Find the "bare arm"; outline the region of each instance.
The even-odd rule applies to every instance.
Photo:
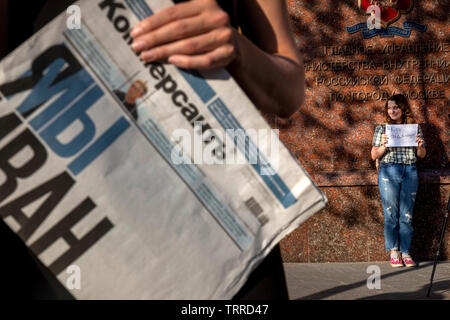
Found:
[[[372,160],[375,160],[381,158],[384,154],[386,150],[386,144],[388,140],[388,138],[386,134],[382,134],[381,139],[381,146],[373,146],[371,150],[371,156]]]
[[[240,2],[244,9],[244,14],[248,22],[242,34],[230,26],[228,17],[214,0],[192,0],[163,10],[144,20],[133,30],[132,35],[135,39],[133,47],[147,61],[165,59],[180,67],[190,69],[208,69],[226,67],[255,104],[263,111],[277,114],[282,117],[289,117],[301,106],[304,96],[304,71],[301,58],[295,47],[294,41],[289,28],[287,10],[284,1],[262,0],[248,0]],[[252,41],[244,35],[250,34]]]
[[[426,155],[426,149],[423,147],[418,147],[417,150],[417,156],[420,158],[424,158]]]
[[[238,40],[240,57],[230,64],[228,69],[253,101],[261,110],[283,117],[289,117],[301,106],[304,100],[304,71],[302,58],[296,48],[289,24],[289,19],[285,1],[260,0],[242,2],[245,9],[244,15],[248,18],[248,23],[242,26],[244,35],[239,35]],[[248,39],[247,34],[253,42]]]
[[[381,146],[379,147],[373,146],[371,150],[371,156],[372,160],[375,160],[381,158],[385,152],[386,148],[385,146]]]

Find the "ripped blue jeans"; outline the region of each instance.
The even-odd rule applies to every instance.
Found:
[[[416,164],[380,163],[378,181],[384,216],[384,224],[385,246],[386,250],[399,250],[403,253],[409,254],[413,230],[412,222],[413,212],[416,195],[418,188],[418,176]]]

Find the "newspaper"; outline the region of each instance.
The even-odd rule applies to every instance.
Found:
[[[0,216],[38,258],[77,299],[230,299],[238,292],[250,274],[278,242],[326,204],[327,200],[298,162],[292,156],[247,97],[225,70],[202,72],[181,69],[163,62],[148,63],[141,61],[131,48],[130,28],[141,20],[173,3],[160,0],[88,0],[76,2],[82,11],[81,28],[68,28],[64,12],[2,61],[0,67]],[[73,285],[74,270],[78,270],[78,285]],[[260,134],[270,132],[264,140]]]

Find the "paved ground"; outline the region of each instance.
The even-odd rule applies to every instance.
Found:
[[[295,300],[319,300],[323,299],[340,300],[373,299],[399,299],[403,300],[420,299],[450,300],[450,261],[441,261],[437,264],[430,298],[426,297],[434,262],[429,262],[421,262],[417,268],[392,268],[388,262],[352,263],[288,263],[284,264],[290,299]],[[381,289],[368,289],[368,278],[375,275],[370,267],[376,269],[379,267],[381,278],[379,283]]]

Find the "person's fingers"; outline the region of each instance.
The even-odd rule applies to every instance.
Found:
[[[199,7],[195,2],[185,2],[165,8],[151,16],[143,20],[135,26],[132,30],[130,34],[134,39],[146,33],[156,29],[164,25],[177,20],[194,16],[200,13],[203,8]]]
[[[202,54],[213,50],[221,46],[232,42],[232,30],[229,28],[224,28],[211,31],[208,33],[160,46],[151,49],[147,51],[143,51],[141,55],[142,60],[150,62],[157,60],[166,59],[171,56],[179,54],[186,55]]]
[[[188,69],[209,69],[223,67],[227,65],[236,55],[234,46],[230,45],[224,45],[206,54],[200,55],[191,56],[187,55],[174,55],[169,58],[169,62],[181,68]]]
[[[136,52],[138,52],[156,47],[156,46],[187,38],[201,34],[211,30],[211,28],[206,24],[206,20],[201,16],[189,18],[175,21],[161,27],[151,32],[149,32],[141,36],[134,39],[132,47]]]
[[[132,46],[135,51],[139,52],[163,44],[203,34],[215,29],[228,28],[229,26],[229,15],[222,10],[211,10],[211,12],[206,11],[196,16],[178,20],[171,22],[135,38]]]

